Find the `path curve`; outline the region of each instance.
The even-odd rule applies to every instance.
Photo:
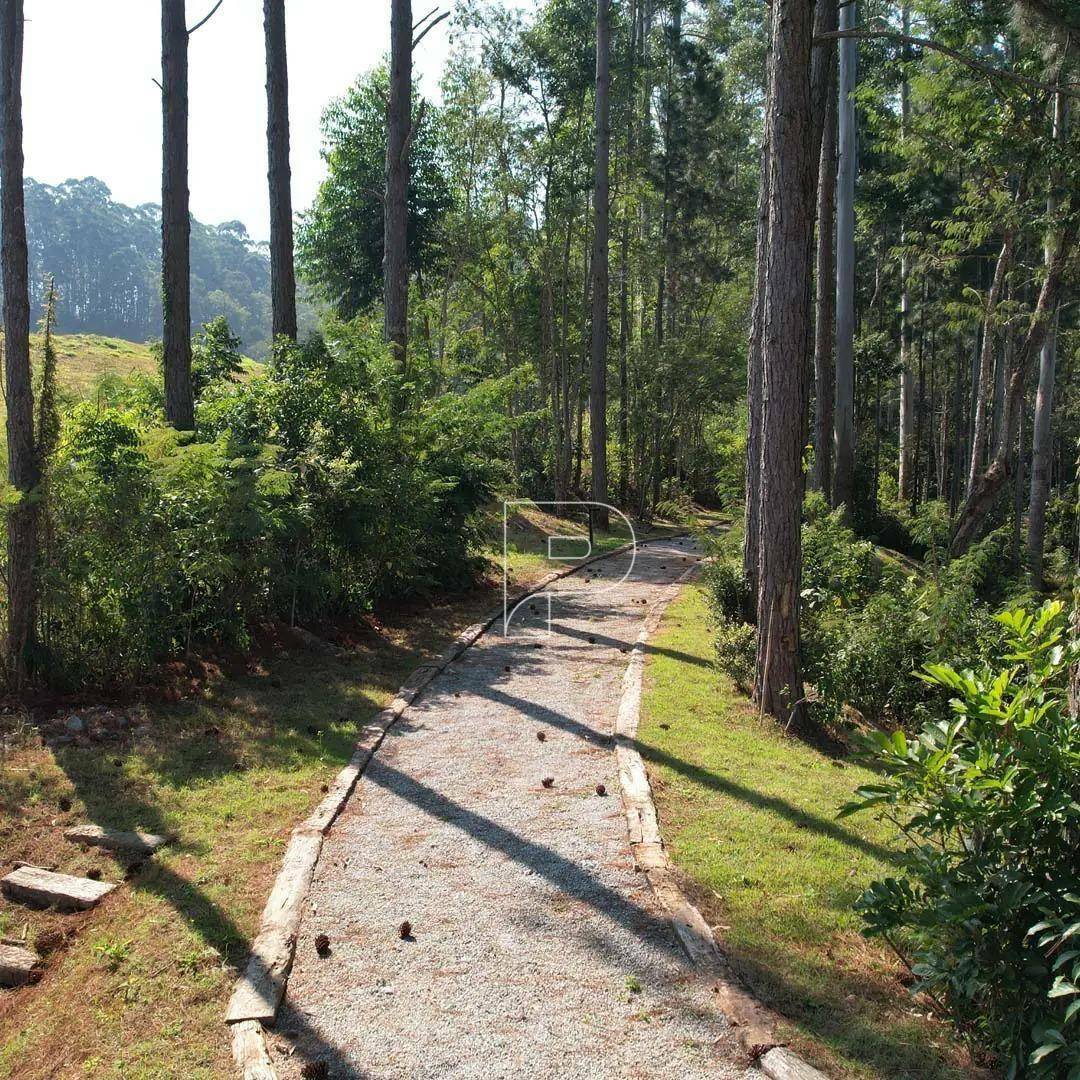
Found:
[[[545,631],[546,604],[536,596],[519,608],[509,637],[502,636],[502,619],[433,681],[392,727],[327,839],[309,892],[288,990],[269,1045],[281,1076],[299,1078],[306,1063],[325,1061],[331,1078],[407,1079],[512,1077],[730,1078],[754,1075],[718,1008],[710,982],[691,966],[630,851],[612,738],[628,656],[649,608],[671,597],[674,583],[700,556],[691,539],[651,540],[636,553],[616,555],[552,584],[551,634]],[[330,938],[330,954],[319,957],[314,942],[322,933]],[[398,934],[404,920],[411,924],[411,941]]]

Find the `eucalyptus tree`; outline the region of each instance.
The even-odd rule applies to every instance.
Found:
[[[391,0],[390,82],[387,110],[387,133],[385,167],[385,190],[383,194],[384,226],[384,270],[383,277],[385,337],[391,347],[398,370],[403,376],[407,369],[408,325],[408,217],[407,198],[410,168],[410,135],[412,127],[412,65],[413,29],[411,0]]]
[[[609,205],[611,16],[609,0],[596,0],[596,80],[594,100],[595,118],[595,168],[593,198],[592,294],[590,408],[591,462],[591,493],[593,502],[604,504],[608,503],[607,462],[607,372],[609,332],[608,317],[609,287]],[[608,514],[605,507],[600,512],[601,523],[606,526]]]
[[[22,73],[24,26],[23,0],[9,0],[0,6],[0,269],[2,273],[3,297],[5,397],[7,412],[8,477],[16,496],[7,512],[7,662],[14,689],[22,690],[30,678],[30,658],[35,638],[37,597],[38,509],[34,493],[42,476],[34,429],[34,401],[30,366],[28,257],[24,210],[23,169]]]
[[[161,210],[162,262],[161,278],[166,419],[175,427],[185,430],[194,428],[194,403],[191,380],[191,239],[188,152],[189,103],[188,84],[189,37],[207,22],[221,6],[223,0],[219,0],[201,20],[189,29],[186,20],[185,0],[162,0],[161,12],[162,54],[162,206]]]
[[[188,34],[184,0],[162,0],[162,97],[163,119],[162,213],[161,217],[163,350],[166,419],[177,428],[190,429],[194,428],[194,403],[191,380],[190,231],[188,175]]]
[[[836,201],[836,316],[833,503],[852,511],[855,492],[854,344],[855,336],[855,191],[857,146],[856,137],[855,93],[857,69],[857,44],[853,38],[842,38],[839,45],[838,170]],[[856,26],[856,3],[852,0],[842,6],[840,12],[840,31],[850,31]]]
[[[267,126],[272,314],[272,336],[283,336],[295,342],[297,335],[296,290],[294,265],[290,154],[290,133],[285,8],[284,0],[264,0],[264,28],[266,59]]]

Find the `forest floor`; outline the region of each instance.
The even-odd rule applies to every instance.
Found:
[[[670,607],[648,651],[639,746],[650,773],[665,841],[692,894],[733,966],[754,993],[788,1020],[785,1036],[804,1057],[835,1077],[886,1080],[944,1080],[972,1075],[971,1062],[923,1002],[908,995],[908,972],[888,950],[862,937],[852,905],[871,880],[895,872],[889,827],[864,814],[837,821],[837,811],[871,775],[859,766],[784,735],[771,719],[762,717],[714,666],[707,608],[702,588],[689,585]]]
[[[135,870],[96,910],[75,916],[36,911],[0,900],[0,938],[40,944],[49,953],[40,983],[0,995],[0,1077],[39,1080],[87,1076],[133,1080],[228,1078],[232,1065],[222,1017],[292,827],[321,800],[321,791],[351,755],[355,732],[388,701],[415,667],[443,650],[458,632],[498,604],[503,586],[495,561],[501,554],[501,517],[492,517],[492,570],[486,583],[462,595],[392,608],[337,631],[344,657],[312,650],[286,627],[264,628],[249,655],[222,655],[168,665],[151,686],[116,700],[45,702],[32,723],[7,713],[0,762],[0,868],[21,862],[121,882],[128,868],[107,854],[84,852],[63,840],[63,828],[81,821],[171,834],[176,841]],[[516,585],[537,579],[552,568],[543,554],[548,533],[581,531],[581,525],[533,512],[519,515],[508,530],[508,562]],[[70,740],[64,724],[75,713],[89,729]],[[620,533],[597,536],[598,549],[615,547],[625,539]]]

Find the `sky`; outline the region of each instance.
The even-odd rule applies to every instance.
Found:
[[[161,93],[151,80],[160,78],[160,4],[155,0],[25,0],[24,95],[25,175],[47,184],[94,175],[106,183],[117,201],[131,205],[160,201]],[[265,66],[261,0],[225,0],[219,12],[190,38],[190,185],[192,214],[205,223],[241,220],[256,240],[268,238]],[[323,174],[319,122],[322,109],[360,74],[378,64],[389,48],[389,0],[286,0],[294,210],[309,207]],[[446,19],[419,44],[413,66],[422,91],[433,96],[450,46]],[[214,0],[187,0],[188,25],[194,25],[213,5]],[[423,16],[437,1],[414,0],[414,19]]]

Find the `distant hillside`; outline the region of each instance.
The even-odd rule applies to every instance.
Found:
[[[160,208],[152,203],[130,208],[113,200],[107,185],[94,177],[52,185],[26,180],[26,209],[34,318],[40,315],[45,275],[54,275],[61,295],[57,324],[62,332],[87,332],[141,342],[161,337],[160,258]],[[238,220],[210,227],[193,219],[191,240],[192,320],[194,330],[217,315],[225,315],[250,356],[264,356],[270,336],[270,268],[266,245],[253,241]]]
[[[126,376],[136,373],[152,376],[158,375],[158,364],[150,346],[117,338],[88,334],[57,334],[54,339],[57,356],[57,380],[63,397],[70,400],[89,397],[99,379],[106,375]],[[31,343],[32,361],[36,370],[41,361],[41,335],[34,334]],[[262,370],[262,365],[245,358],[243,379]],[[6,414],[4,399],[0,393],[0,423]],[[0,459],[4,459],[6,449],[0,439]]]

